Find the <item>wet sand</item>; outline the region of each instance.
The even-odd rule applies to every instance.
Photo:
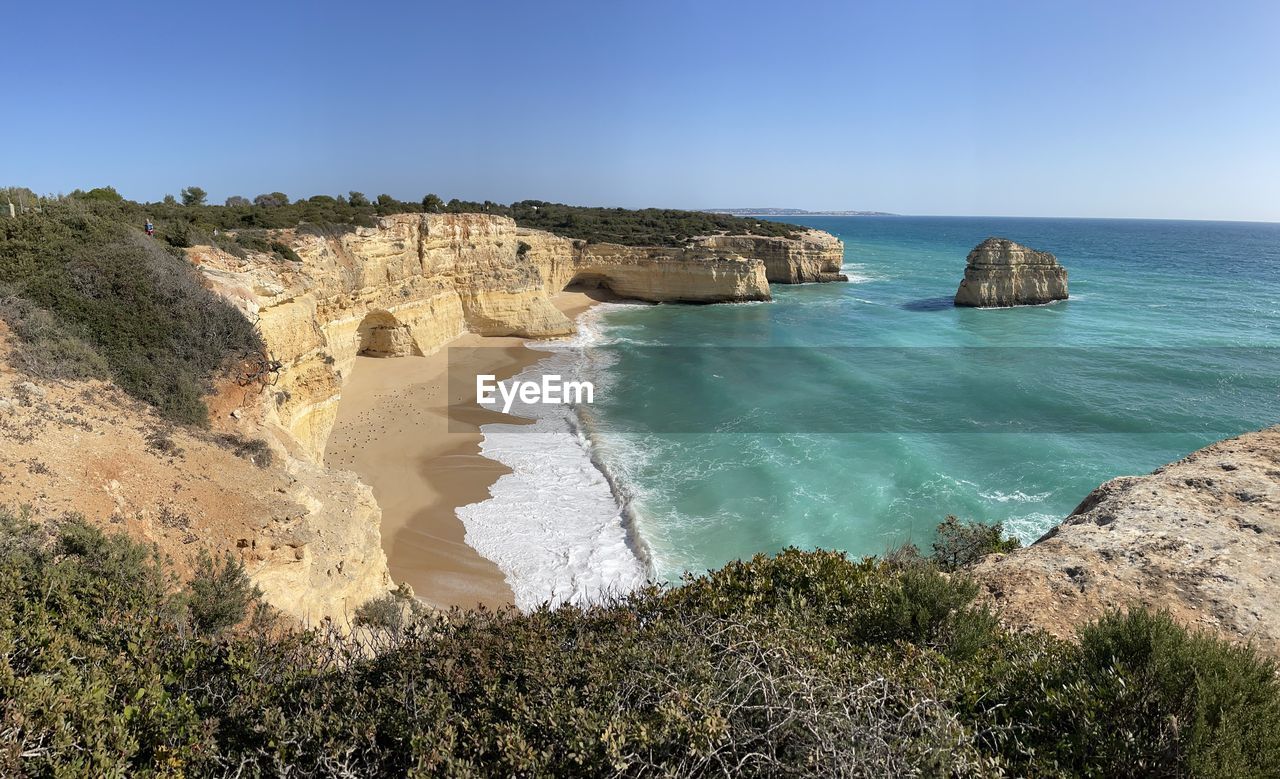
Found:
[[[326,466],[354,471],[371,487],[382,510],[381,534],[393,580],[410,584],[418,597],[436,606],[496,607],[512,603],[514,598],[499,568],[464,543],[465,528],[455,513],[456,507],[488,499],[490,486],[510,469],[480,455],[480,425],[494,422],[517,423],[521,420],[475,405],[471,386],[447,387],[449,347],[477,347],[465,367],[466,374],[491,373],[507,379],[543,357],[542,353],[524,347],[525,339],[510,337],[489,338],[466,334],[430,356],[387,359],[360,357],[343,387],[338,416],[326,450]],[[581,292],[563,292],[553,298],[555,305],[572,319],[603,297]],[[447,412],[451,402],[456,406],[452,425]]]

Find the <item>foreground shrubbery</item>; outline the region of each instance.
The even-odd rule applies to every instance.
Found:
[[[118,203],[69,199],[42,201],[39,210],[31,208],[14,219],[0,217],[0,315],[18,336],[20,347],[14,363],[27,372],[49,378],[110,378],[128,393],[155,406],[166,418],[187,423],[203,423],[208,415],[202,400],[214,375],[237,357],[263,349],[253,326],[230,305],[206,289],[182,253],[146,236],[126,221]]]
[[[459,613],[406,620],[394,598],[365,614],[369,623],[348,640],[257,624],[215,633],[229,618],[190,607],[191,599],[230,588],[235,599],[246,593],[244,581],[210,562],[203,582],[179,591],[144,549],[70,521],[48,536],[24,520],[0,519],[0,775],[405,775],[824,775],[1148,775],[1260,776],[1280,773],[1280,701],[1273,666],[1250,652],[1185,632],[1162,616],[1138,612],[1110,617],[1084,631],[1079,643],[1007,633],[972,603],[974,585],[920,560],[901,565],[793,550],[729,566],[671,589],[647,589],[610,606],[517,613]]]

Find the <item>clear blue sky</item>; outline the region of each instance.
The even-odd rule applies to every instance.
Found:
[[[503,201],[536,198],[583,204],[690,207],[778,206],[817,209],[871,209],[920,214],[1111,216],[1280,220],[1280,2],[796,2],[346,2],[50,2],[7,3],[0,20],[4,73],[0,182],[51,193],[112,183],[128,197],[153,200],[193,183],[205,187],[213,200],[280,189],[294,196],[357,190],[417,199],[424,194]]]

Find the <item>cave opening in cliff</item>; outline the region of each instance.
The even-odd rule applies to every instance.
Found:
[[[364,317],[357,329],[357,354],[364,356],[381,357],[422,356],[422,352],[407,325],[401,322],[390,312],[383,310],[371,312]]]
[[[577,275],[564,287],[564,291],[590,293],[594,291],[602,292],[611,297],[613,293],[608,277],[602,274],[590,273],[582,273]]]

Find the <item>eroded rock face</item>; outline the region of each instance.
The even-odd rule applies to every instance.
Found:
[[[219,415],[214,432],[175,426],[109,383],[94,380],[30,383],[8,367],[8,330],[0,321],[0,475],[0,506],[30,505],[36,518],[47,519],[72,511],[111,532],[122,532],[161,551],[181,581],[191,577],[198,551],[234,555],[261,590],[266,601],[306,626],[329,621],[345,629],[359,606],[393,588],[379,534],[381,512],[370,489],[350,473],[335,473],[273,448],[271,464],[259,453],[237,452],[236,441],[258,439],[261,397],[233,385],[226,400],[236,404],[237,416]]]
[[[295,250],[301,263],[253,253],[241,259],[211,247],[195,247],[188,254],[212,287],[258,324],[272,358],[282,363],[276,382],[262,390],[251,431],[271,440],[288,480],[279,493],[300,508],[289,522],[290,551],[283,559],[252,565],[250,571],[272,604],[308,622],[328,617],[344,623],[363,601],[383,594],[391,587],[379,531],[380,510],[369,488],[350,473],[329,471],[323,466],[324,450],[336,416],[342,385],[359,353],[387,357],[430,354],[464,332],[495,336],[551,337],[571,333],[575,326],[550,303],[550,296],[575,283],[606,287],[619,296],[654,302],[719,302],[769,299],[771,277],[785,283],[834,279],[844,250],[836,238],[813,230],[798,239],[714,237],[680,248],[587,244],[535,230],[521,229],[509,218],[479,214],[405,214],[381,218],[377,227],[320,233],[287,229],[272,235]]]
[[[508,220],[469,214],[428,215],[414,214],[382,218],[378,227],[325,234],[285,231],[280,235],[303,260],[296,264],[257,254],[240,259],[206,246],[189,252],[212,286],[258,323],[272,356],[284,365],[271,391],[275,397],[270,420],[282,431],[281,441],[295,455],[319,464],[334,420],[343,377],[348,375],[359,352],[384,357],[431,353],[464,332],[541,337],[568,334],[574,325],[554,308],[535,269],[518,257],[514,224]]]
[[[1006,307],[1022,305],[1037,305],[1068,298],[1066,269],[1061,266],[1053,254],[1032,249],[1004,238],[991,237],[985,240],[969,253],[964,277],[955,296],[954,305],[965,307]]]
[[[841,273],[843,261],[843,244],[831,234],[816,230],[807,230],[794,239],[751,235],[731,236],[706,236],[695,241],[695,250],[715,254],[758,258],[764,263],[768,282],[790,284],[847,281],[847,276]]]
[[[650,302],[681,302],[704,303],[768,300],[771,296],[764,263],[759,259],[730,254],[674,247],[637,247],[606,243],[587,243],[525,228],[517,228],[518,241],[526,247],[523,257],[540,275],[547,294],[553,294],[574,283],[605,287],[618,296]]]
[[[1249,643],[1270,654],[1280,655],[1280,555],[1280,426],[1212,444],[1147,476],[1116,478],[1095,489],[1063,523],[1026,549],[981,562],[973,572],[1006,621],[1063,635],[1110,610],[1134,604],[1167,611],[1184,624],[1209,630],[1234,642]]]
[[[574,326],[550,302],[550,296],[575,283],[604,287],[622,297],[652,302],[726,302],[770,299],[770,278],[786,283],[837,279],[844,246],[829,234],[810,230],[795,239],[737,236],[711,236],[681,248],[589,244],[518,226],[510,218],[478,214],[404,214],[380,218],[378,226],[326,234],[282,230],[275,239],[286,241],[303,260],[294,264],[259,254],[240,259],[210,247],[198,247],[189,254],[213,287],[257,322],[273,356],[284,364],[274,392],[273,416],[291,453],[319,464],[334,420],[341,386],[358,353],[386,356],[428,354],[465,332],[494,336],[550,337],[572,333]]]

